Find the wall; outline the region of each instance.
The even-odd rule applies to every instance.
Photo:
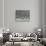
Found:
[[[42,13],[43,18],[42,16],[43,20],[42,18],[43,22],[42,21],[43,25],[42,23],[43,27],[43,37],[46,37],[46,0],[43,0],[43,5],[42,3],[43,7],[42,5],[43,8]]]
[[[35,28],[40,27],[41,27],[42,23],[42,11],[41,13],[42,8],[41,10],[42,6],[40,5],[42,5],[41,0],[4,0],[5,4],[4,2],[4,11],[5,9],[4,14],[4,23],[6,28],[10,28],[12,30],[10,31],[19,32],[33,32]],[[28,22],[16,22],[15,19],[15,10],[30,10],[30,21]]]
[[[0,28],[4,27],[3,26],[3,0],[0,0]],[[0,34],[2,32],[0,29]]]

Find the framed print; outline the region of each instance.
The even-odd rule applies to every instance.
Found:
[[[20,21],[22,22],[25,21],[23,22],[28,21],[30,20],[30,10],[16,10],[16,21]]]

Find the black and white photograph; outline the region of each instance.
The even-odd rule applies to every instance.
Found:
[[[0,0],[0,46],[46,46],[46,0]]]

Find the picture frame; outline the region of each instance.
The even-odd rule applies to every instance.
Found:
[[[21,22],[25,22],[30,20],[30,10],[16,10],[16,21]]]

